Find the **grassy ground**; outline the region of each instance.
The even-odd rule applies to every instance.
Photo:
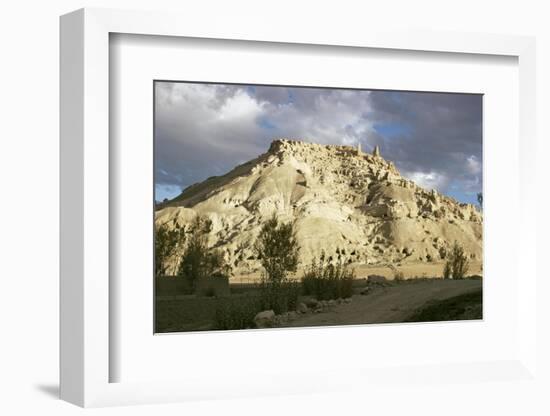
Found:
[[[157,299],[155,303],[155,317],[156,325],[155,332],[174,332],[193,331],[208,330],[212,329],[212,324],[214,320],[216,308],[217,299],[203,297],[197,298],[190,296],[185,298],[174,300],[167,300]]]
[[[364,281],[356,281],[353,303],[338,306],[325,313],[301,315],[299,319],[289,323],[288,326],[313,326],[405,322],[461,320],[482,319],[482,281],[478,279],[451,280],[435,279],[415,279],[399,282],[393,281],[373,286],[371,293],[365,296],[360,295],[365,285]],[[159,296],[156,301],[156,332],[178,332],[215,330],[216,310],[230,303],[242,305],[259,295],[257,288],[250,285],[242,285],[235,287],[231,286],[231,296],[221,298],[188,296],[168,297]]]
[[[165,292],[158,295],[155,302],[155,321],[156,323],[155,332],[173,332],[196,331],[213,330],[216,311],[219,305],[223,302],[239,302],[245,299],[256,296],[258,292],[257,286],[250,284],[238,284],[230,286],[231,296],[222,298],[188,295],[183,295],[179,292],[173,293]]]
[[[482,319],[482,290],[481,289],[440,301],[430,301],[404,321],[408,322],[420,322],[441,321],[464,320],[469,320]]]
[[[177,298],[160,296],[156,298],[155,307],[155,317],[156,325],[155,332],[170,332],[203,331],[216,329],[215,324],[216,312],[218,309],[225,310],[233,304],[241,306],[240,310],[258,301],[259,295],[256,289],[249,288],[245,288],[232,295],[218,298],[214,297],[198,296],[189,295],[187,296],[178,296]]]

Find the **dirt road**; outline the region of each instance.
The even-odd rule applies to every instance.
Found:
[[[289,327],[358,324],[402,322],[413,313],[429,301],[437,301],[446,299],[482,288],[482,280],[446,280],[438,279],[436,280],[404,283],[388,287],[378,288],[368,295],[354,295],[351,303],[338,305],[322,313],[309,313],[283,325]]]

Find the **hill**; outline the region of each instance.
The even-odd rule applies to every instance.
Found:
[[[272,142],[267,152],[219,177],[213,177],[187,188],[176,198],[160,205],[155,214],[155,224],[186,224],[197,214],[208,216],[213,224],[209,245],[221,249],[232,266],[235,276],[260,271],[260,266],[253,249],[254,242],[264,220],[276,213],[280,220],[294,222],[297,236],[301,246],[300,256],[301,264],[305,265],[325,251],[325,257],[334,262],[342,261],[356,266],[419,263],[434,264],[442,262],[455,240],[464,246],[472,261],[482,262],[482,215],[472,204],[462,204],[433,190],[427,190],[400,175],[393,163],[384,159],[377,148],[372,154],[363,153],[360,149],[349,146],[323,145],[283,139],[279,139]]]

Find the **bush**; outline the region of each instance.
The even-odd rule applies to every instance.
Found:
[[[285,281],[275,285],[264,278],[259,287],[259,295],[236,295],[229,297],[218,299],[215,316],[215,328],[225,330],[255,328],[254,317],[260,312],[266,310],[273,310],[275,314],[279,315],[297,309],[301,287],[299,282]]]
[[[318,262],[314,259],[312,263],[305,272],[302,278],[302,291],[304,295],[310,295],[319,300],[326,300],[351,297],[353,294],[353,281],[355,277],[353,270],[349,270],[346,264],[340,262],[336,266],[332,264],[325,264],[323,255]]]
[[[186,280],[193,291],[196,289],[198,280],[208,278],[213,276],[222,277],[229,277],[230,271],[230,266],[226,263],[222,253],[218,250],[212,250],[208,248],[207,241],[207,237],[211,230],[211,221],[198,215],[190,226],[190,234],[189,241],[185,249],[178,269],[177,276]]]
[[[230,330],[254,328],[255,326],[254,319],[257,313],[262,310],[258,298],[251,296],[239,296],[235,298],[225,298],[218,301],[215,314],[215,328],[221,330]]]
[[[392,271],[393,275],[393,281],[396,282],[401,282],[405,280],[403,272],[398,270],[398,268],[392,264],[388,264],[387,267]]]
[[[469,261],[463,247],[461,246],[455,240],[455,242],[448,257],[448,259],[444,267],[443,274],[444,278],[462,279],[465,278],[467,273],[469,269]]]
[[[404,275],[402,271],[397,271],[397,269],[394,273],[394,281],[397,282],[401,282],[405,280],[404,277]]]
[[[260,284],[260,310],[273,310],[277,314],[281,314],[289,311],[293,311],[297,309],[299,298],[301,291],[301,286],[299,282],[285,280],[281,282],[271,282],[270,280],[263,278]]]

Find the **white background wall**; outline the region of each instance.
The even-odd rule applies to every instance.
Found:
[[[168,10],[176,10],[196,14],[207,26],[211,13],[221,14],[239,24],[240,19],[254,19],[261,15],[279,21],[283,31],[286,25],[300,25],[306,30],[310,22],[326,22],[327,31],[336,31],[344,25],[417,27],[449,30],[536,35],[538,39],[538,86],[539,174],[540,205],[532,208],[545,215],[549,180],[543,169],[548,151],[549,129],[545,120],[550,112],[550,13],[546,10],[544,1],[465,0],[457,1],[318,1],[208,1],[193,2],[160,0],[67,1],[12,0],[3,2],[0,11],[1,46],[0,51],[0,182],[2,194],[0,209],[0,331],[0,414],[74,414],[82,410],[56,399],[58,380],[58,63],[58,16],[83,6]],[[149,414],[156,411],[165,414],[259,414],[264,415],[323,414],[443,414],[447,415],[464,414],[548,414],[548,403],[543,408],[535,398],[544,396],[542,391],[499,383],[482,385],[433,386],[433,393],[428,397],[410,388],[388,387],[387,394],[372,397],[367,390],[361,397],[343,392],[321,396],[260,398],[256,399],[95,410],[98,414]],[[548,220],[540,223],[539,247],[546,243]],[[537,290],[550,292],[550,284],[544,283]],[[546,352],[550,351],[547,333],[543,335]],[[549,308],[543,304],[540,311],[548,316]],[[548,359],[542,354],[543,365],[548,365]]]

